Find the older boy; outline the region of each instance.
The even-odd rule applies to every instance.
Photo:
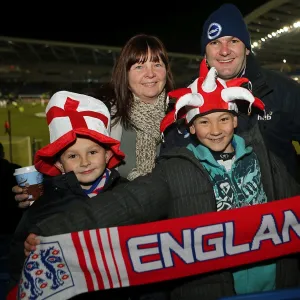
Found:
[[[78,194],[68,201],[68,213],[60,212],[40,222],[32,228],[32,232],[44,236],[55,235],[58,229],[64,228],[67,234],[70,211],[76,221],[77,231],[92,228],[113,226],[153,221],[165,218],[173,218],[262,203],[299,194],[299,186],[286,172],[284,165],[266,149],[257,127],[255,127],[241,137],[234,135],[234,130],[237,125],[237,106],[234,100],[240,99],[250,102],[249,114],[253,105],[262,110],[265,106],[247,90],[238,86],[248,80],[238,79],[226,82],[220,80],[216,81],[216,70],[212,67],[206,78],[199,78],[187,89],[180,89],[169,94],[178,98],[174,111],[167,115],[161,127],[162,132],[174,121],[174,117],[184,117],[189,124],[191,132],[197,136],[200,145],[176,149],[162,156],[151,174],[140,178],[104,194],[99,201],[82,201]],[[242,277],[246,272],[235,272],[233,278],[231,270],[181,279],[171,286],[171,299],[202,299],[211,300],[253,290],[247,285],[247,291],[240,287],[243,282]],[[258,286],[257,290],[288,287],[297,285],[299,273],[297,262],[293,258],[289,257],[284,259],[278,259],[275,264],[267,262],[267,274],[262,275],[265,286]],[[181,110],[185,107],[189,112]]]

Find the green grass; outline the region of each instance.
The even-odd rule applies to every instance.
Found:
[[[12,136],[30,136],[32,141],[33,138],[42,139],[42,145],[45,145],[49,143],[49,133],[46,118],[36,117],[34,113],[45,112],[45,107],[43,107],[39,104],[36,104],[36,106],[32,106],[31,104],[25,104],[19,103],[19,106],[24,106],[24,112],[20,112],[18,107],[10,106],[11,116],[11,128]],[[4,123],[7,118],[7,108],[0,108],[0,119],[2,126],[4,134]]]
[[[40,103],[33,106],[29,103],[22,103],[18,102],[18,108],[11,105],[9,106],[11,113],[11,127],[12,137],[19,137],[30,136],[32,143],[34,139],[41,139],[41,147],[42,147],[49,143],[49,135],[47,123],[45,117],[39,117],[35,116],[35,113],[45,112],[45,105],[43,108]],[[7,108],[0,108],[0,136],[5,136],[4,131],[4,122],[8,119]],[[23,161],[19,156],[21,154],[13,155],[13,161],[17,163]],[[5,152],[5,157],[9,160],[9,151],[4,144]],[[24,113],[19,110],[20,106],[24,107]]]

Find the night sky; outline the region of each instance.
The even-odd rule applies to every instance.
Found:
[[[18,22],[20,26],[9,26],[9,22],[0,28],[0,35],[18,37],[92,44],[122,47],[129,38],[134,35],[140,33],[152,34],[158,36],[164,43],[168,51],[173,52],[195,54],[199,54],[200,50],[200,39],[202,26],[206,19],[213,10],[217,9],[220,5],[230,1],[223,1],[209,0],[207,5],[203,0],[201,5],[199,0],[188,1],[184,0],[181,4],[179,1],[174,1],[167,4],[160,0],[153,2],[142,2],[140,4],[130,4],[129,0],[121,6],[111,1],[107,1],[105,8],[103,1],[99,2],[99,8],[94,7],[95,4],[87,4],[84,8],[76,7],[73,2],[73,11],[61,11],[60,8],[54,7],[54,13],[50,13],[50,9],[43,12],[43,17],[38,14],[35,17],[36,23],[32,24],[31,20],[27,18]],[[239,0],[230,2],[237,5],[245,17],[248,14],[256,8],[269,1],[257,0],[253,0],[245,1]]]

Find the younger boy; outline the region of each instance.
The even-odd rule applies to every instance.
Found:
[[[173,91],[168,95],[178,98],[174,111],[168,114],[161,124],[162,133],[177,118],[184,117],[189,125],[192,134],[197,136],[199,144],[173,150],[161,156],[151,174],[144,176],[104,194],[100,197],[96,196],[94,201],[82,201],[79,195],[74,196],[67,205],[68,213],[59,211],[36,225],[31,232],[43,236],[54,235],[70,221],[70,210],[74,219],[80,219],[83,224],[78,224],[77,230],[106,227],[154,221],[164,218],[175,218],[262,203],[299,195],[299,186],[288,174],[283,164],[267,150],[257,126],[253,128],[242,137],[234,134],[237,123],[237,107],[235,100],[248,101],[250,114],[252,105],[264,110],[264,104],[247,90],[238,86],[248,80],[241,78],[226,82],[220,80],[216,81],[216,70],[211,68],[206,78],[199,78],[188,88]],[[237,293],[243,293],[295,286],[298,284],[299,273],[297,261],[290,256],[273,262],[264,262],[264,268],[254,269],[247,266],[240,272],[223,271],[200,276],[189,277],[176,281],[173,286],[169,283],[171,300],[199,299],[214,300],[224,296],[231,296]],[[255,287],[244,280],[245,275]],[[252,281],[252,276],[260,281]]]
[[[81,94],[64,91],[59,91],[52,96],[46,108],[46,114],[50,137],[50,144],[37,151],[34,164],[37,170],[45,175],[44,186],[44,193],[24,214],[16,230],[11,244],[10,265],[11,285],[13,286],[18,282],[25,258],[23,253],[24,241],[29,233],[29,227],[51,214],[53,207],[59,204],[61,211],[67,211],[68,196],[81,195],[84,200],[93,197],[104,190],[108,190],[125,180],[121,178],[119,174],[114,168],[125,156],[119,148],[120,142],[110,137],[110,114],[104,103],[97,99]],[[67,182],[65,178],[70,172],[75,175],[74,181]],[[65,203],[60,201],[64,199]],[[76,222],[75,218],[72,222]]]

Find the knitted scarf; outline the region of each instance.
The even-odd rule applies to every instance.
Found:
[[[290,198],[277,201],[234,209],[136,225],[89,230],[47,237],[39,237],[41,243],[25,260],[19,285],[9,292],[7,300],[26,299],[68,299],[78,294],[100,290],[147,284],[189,276],[214,272],[276,258],[294,253],[300,253],[300,196]]]
[[[138,97],[134,96],[134,100],[132,108],[130,117],[132,126],[136,132],[136,167],[129,174],[127,178],[128,180],[132,180],[140,176],[145,175],[151,172],[155,165],[156,154],[157,146],[160,142],[160,123],[165,115],[165,91],[163,91],[158,97],[154,104],[145,103],[141,101]]]

